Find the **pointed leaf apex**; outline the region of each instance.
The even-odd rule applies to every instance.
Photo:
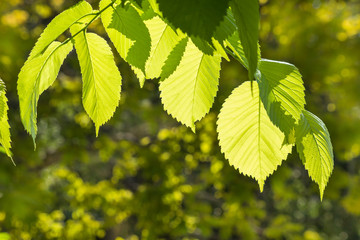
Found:
[[[258,180],[258,182],[261,194],[263,192],[264,182],[264,180]]]
[[[325,188],[325,186],[321,185],[319,185],[319,189],[320,197],[321,202],[322,202]]]
[[[145,82],[145,78],[143,79],[139,79],[140,88],[143,88]]]
[[[96,137],[98,137],[99,130],[100,126],[98,125],[95,126],[96,130]]]
[[[33,142],[34,148],[34,152],[36,149],[36,139],[35,141],[36,137],[36,134],[31,134]]]
[[[14,166],[16,167],[16,164],[13,159],[12,156],[9,156]]]
[[[193,123],[190,127],[193,133],[195,134],[196,133],[195,124]]]

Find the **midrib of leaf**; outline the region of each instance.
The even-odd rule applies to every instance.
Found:
[[[95,79],[95,75],[93,63],[92,56],[89,46],[87,36],[86,38],[86,33],[87,32],[83,31],[85,44],[87,50],[89,54],[90,61],[91,67],[92,76],[93,88],[96,96],[95,107],[94,107],[96,111],[96,115],[99,115],[98,109],[97,104],[98,106],[98,102],[97,99],[99,98],[98,96],[97,89],[97,85]],[[96,125],[96,135],[97,135],[99,127],[100,126]]]
[[[202,56],[199,63],[197,70],[197,72],[195,80],[193,93],[192,106],[192,121],[195,122],[194,115],[194,111],[195,99],[195,95],[198,79],[199,74],[202,62],[204,58],[204,53],[202,53]],[[194,128],[193,131],[195,131],[195,128],[193,127]]]
[[[261,193],[263,190],[264,180],[262,178],[262,174],[261,157],[261,152],[260,147],[261,139],[260,135],[261,131],[261,103],[260,96],[260,92],[259,90],[258,97],[258,107],[259,111],[258,118],[258,151],[259,171],[259,176],[261,176],[261,178],[262,184],[259,183]]]
[[[39,78],[44,68],[48,61],[51,57],[59,48],[65,44],[65,43],[66,42],[62,43],[52,50],[51,52],[45,60],[44,64],[42,65],[40,70],[38,74],[37,75],[36,79],[34,83],[34,89],[37,89],[39,86]],[[28,109],[25,113],[31,112],[31,116],[32,118],[34,117],[34,113],[33,109],[37,108],[36,107],[36,104],[35,104],[37,96],[38,96],[38,91],[33,91],[31,95],[32,101],[32,108],[28,108]],[[35,129],[32,130],[35,132]],[[30,127],[33,128],[33,127],[34,126]]]
[[[308,120],[304,114],[304,116],[305,120],[309,126],[311,135],[313,139],[316,144],[316,148],[318,153],[322,160],[320,161],[322,162],[321,167],[321,181],[320,186],[321,184],[321,191],[324,186],[323,185],[324,168],[323,164],[324,162],[322,157],[321,156],[321,155],[318,142],[315,137],[314,134],[315,136],[315,134],[312,128],[311,124],[309,124]]]
[[[97,13],[89,13],[87,14],[86,14],[79,18],[69,25],[69,28],[79,21],[83,18],[84,18],[91,15],[97,15]],[[40,54],[43,54],[46,50],[51,44],[53,42],[50,42],[44,49],[35,55],[36,56],[31,57],[31,53],[30,52],[29,60],[33,59]],[[67,39],[68,40],[67,38],[62,44],[63,44],[67,43]],[[74,37],[72,37],[68,39],[70,39],[70,40]],[[60,45],[59,46],[60,48]]]
[[[159,47],[159,44],[164,36],[164,35],[166,31],[169,26],[167,24],[166,26],[161,34],[161,35],[158,42],[157,42],[156,46],[154,50],[154,53],[156,52]],[[153,58],[154,58],[155,54],[153,54],[149,57],[149,60],[148,58],[149,63],[151,63]]]

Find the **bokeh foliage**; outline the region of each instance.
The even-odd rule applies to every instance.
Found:
[[[48,22],[57,14],[77,2],[60,0],[0,1],[0,75],[6,84],[9,101],[9,116],[13,141],[15,168],[3,153],[0,163],[0,232],[6,232],[14,239],[230,239],[360,239],[360,163],[359,93],[360,59],[360,5],[358,1],[284,0],[260,1],[261,11],[260,39],[263,57],[290,62],[299,68],[306,86],[307,108],[325,122],[331,134],[335,156],[335,169],[325,192],[323,203],[318,197],[316,184],[311,182],[297,154],[293,154],[268,181],[263,193],[259,193],[256,182],[242,176],[228,164],[219,150],[215,126],[216,116],[221,105],[232,89],[248,78],[246,72],[234,61],[222,63],[221,84],[212,112],[197,125],[197,135],[180,125],[163,111],[160,103],[157,81],[146,81],[143,89],[138,88],[138,80],[127,64],[116,55],[123,79],[123,92],[120,106],[112,120],[102,128],[97,139],[94,133],[94,127],[81,106],[81,83],[78,64],[73,52],[63,67],[54,86],[39,99],[39,132],[36,151],[33,150],[32,141],[21,126],[16,89],[17,75],[36,39]],[[99,21],[90,26],[99,33],[104,32]],[[97,7],[98,1],[88,1]],[[0,239],[8,237],[0,233]]]

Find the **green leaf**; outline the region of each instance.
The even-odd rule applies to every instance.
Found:
[[[257,68],[258,58],[258,43],[259,33],[258,29],[259,25],[259,4],[258,0],[231,0],[230,5],[234,15],[238,29],[239,36],[243,47],[246,58],[248,60],[249,66],[248,70],[249,76],[249,80],[253,80]]]
[[[83,104],[86,111],[95,124],[96,128],[96,135],[98,135],[99,127],[109,120],[113,115],[119,103],[121,87],[121,75],[115,63],[113,53],[105,40],[93,33],[87,33],[84,31],[74,37],[75,41],[75,46],[81,69],[83,84]],[[71,33],[74,34],[81,29],[81,25],[74,25],[71,29]]]
[[[6,94],[6,90],[4,82],[0,79],[0,142],[5,151],[6,155],[11,158],[11,150],[10,152],[11,147],[10,128],[8,121],[8,113],[7,115],[8,108]],[[16,164],[13,161],[14,165]]]
[[[159,17],[155,15],[155,17],[144,22],[149,30],[152,44],[151,45],[150,57],[148,59],[146,63],[146,78],[156,78],[160,77],[161,70],[171,51],[175,46],[178,42],[180,37],[174,32],[172,28],[168,25]]]
[[[54,41],[64,32],[80,19],[85,16],[93,12],[91,5],[85,1],[80,1],[79,3],[72,7],[64,11],[55,17],[47,26],[37,41],[28,59],[29,60],[44,52],[50,44]]]
[[[175,28],[179,28],[190,36],[200,37],[200,38],[211,42],[211,39],[217,27],[223,19],[226,14],[228,8],[228,4],[229,0],[195,0],[181,0],[183,1],[175,0],[157,0],[159,8],[163,15]]]
[[[230,9],[229,10],[228,8],[227,13],[223,20],[220,24],[216,29],[214,36],[215,39],[219,41],[219,43],[223,44],[225,41],[227,39],[235,33],[233,32],[237,32],[237,27],[232,13]]]
[[[277,126],[286,134],[285,143],[295,143],[295,127],[300,119],[300,115],[304,109],[305,101],[305,96],[303,82],[300,74],[297,68],[293,65],[288,63],[262,59],[259,64],[259,71],[256,77],[259,84],[261,99],[270,118],[276,126]]]
[[[257,180],[262,192],[264,183],[267,177],[272,174],[287,156],[291,152],[292,146],[288,145],[283,146],[284,135],[271,121],[260,99],[258,84],[256,82],[253,86],[253,92],[251,92],[251,85],[248,80],[235,89],[225,102],[218,117],[217,128],[219,135],[219,143],[222,151],[225,155],[231,165],[238,169],[240,173],[251,176]]]
[[[150,34],[144,22],[134,7],[130,3],[124,8],[120,5],[118,5],[113,8],[108,8],[100,14],[104,26],[111,40],[122,58],[129,63],[139,79],[141,87],[144,83],[145,79],[145,64],[150,54],[151,42]],[[102,0],[100,3],[100,9],[104,8],[111,3],[111,0]]]
[[[180,63],[181,60],[185,51],[188,41],[188,37],[185,37],[181,39],[172,50],[169,55],[162,68],[161,73],[161,79],[162,81],[170,76],[176,69]]]
[[[229,48],[233,53],[238,61],[247,69],[249,69],[249,66],[248,61],[245,55],[243,47],[241,43],[237,32],[234,32],[232,35],[225,40],[225,46]]]
[[[226,46],[226,42],[225,40],[227,39],[236,32],[237,28],[231,12],[228,8],[227,14],[224,18],[224,19],[217,28],[214,34],[213,41],[213,45],[218,52],[228,61],[230,61],[230,60],[225,50]]]
[[[21,118],[23,124],[28,133],[30,133],[35,144],[35,139],[37,132],[37,103],[41,94],[48,88],[50,87],[55,80],[62,64],[64,60],[73,48],[73,44],[69,41],[62,43],[56,41],[51,43],[44,53],[29,60],[25,63],[20,72],[17,84],[17,88],[19,97]]]
[[[161,82],[160,86],[162,102],[166,111],[178,120],[195,131],[195,127],[194,123],[204,117],[211,107],[218,88],[218,82],[220,71],[221,56],[218,53],[213,56],[204,54],[196,47],[190,39],[188,39],[187,44],[179,65],[173,73],[168,78]]]
[[[323,193],[334,167],[334,163],[333,150],[330,138],[330,135],[324,123],[317,117],[313,114],[305,110],[301,113],[301,119],[298,126],[296,130],[296,142],[297,150],[302,161],[310,176],[319,186],[321,200],[323,197]]]

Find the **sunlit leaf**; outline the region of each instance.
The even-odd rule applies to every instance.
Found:
[[[96,134],[98,134],[99,127],[109,120],[113,115],[115,110],[119,103],[121,87],[121,75],[115,63],[113,53],[105,40],[93,33],[87,33],[83,31],[81,33],[75,36],[75,46],[81,69],[83,84],[83,104],[86,111],[95,124],[96,128]],[[81,25],[74,25],[71,29],[72,34],[74,35],[81,29]]]
[[[179,121],[195,131],[195,127],[194,123],[202,118],[210,109],[213,103],[218,87],[218,82],[220,71],[220,66],[221,58],[219,54],[215,54],[214,56],[204,54],[189,39],[179,65],[173,73],[168,78],[161,82],[160,86],[162,102],[166,111]]]
[[[60,36],[64,32],[80,19],[85,16],[92,13],[92,8],[90,4],[85,1],[80,1],[79,3],[72,7],[64,11],[54,18],[47,26],[37,41],[29,56],[29,60],[44,52],[48,46]]]
[[[234,15],[238,29],[239,36],[243,47],[246,58],[248,61],[248,66],[249,80],[253,80],[255,72],[257,68],[258,58],[258,46],[259,30],[258,32],[259,24],[259,2],[256,0],[231,0],[230,5]]]
[[[73,44],[69,41],[64,44],[56,41],[51,43],[44,53],[33,58],[27,61],[20,71],[17,84],[18,84],[17,88],[19,97],[21,118],[23,124],[25,128],[31,135],[34,141],[37,133],[37,103],[41,94],[52,85],[56,78],[64,60],[73,48]]]
[[[288,63],[262,59],[259,63],[259,71],[256,75],[260,90],[260,95],[269,116],[273,123],[281,129],[286,134],[285,143],[295,143],[295,127],[299,120],[305,104],[305,96],[303,82],[300,74],[297,68],[293,65]]]
[[[251,91],[250,82],[247,81],[235,89],[225,102],[218,117],[217,128],[219,135],[220,146],[222,151],[225,155],[231,165],[238,169],[240,173],[251,176],[257,180],[262,192],[264,183],[267,177],[274,172],[291,151],[292,145],[287,145],[283,146],[284,135],[271,121],[261,101],[257,82],[253,86],[253,91]]]
[[[118,5],[113,8],[108,8],[100,14],[104,26],[111,40],[122,58],[129,63],[139,79],[141,87],[144,83],[145,79],[145,64],[150,54],[151,46],[151,41],[150,34],[144,22],[141,18],[139,14],[131,4],[127,4],[125,8],[120,5]],[[104,8],[111,3],[111,0],[102,0],[100,3],[100,9]]]
[[[6,90],[4,82],[0,79],[0,142],[5,151],[5,152],[11,159],[11,150],[10,152],[11,147],[10,128],[10,126],[8,122],[8,113],[7,115],[8,108],[6,95]]]
[[[298,127],[296,131],[296,142],[297,150],[302,161],[305,167],[308,171],[309,175],[319,186],[321,199],[322,199],[324,191],[330,176],[332,172],[334,167],[333,156],[333,150],[330,138],[330,135],[324,123],[316,116],[308,111],[304,110],[301,115],[301,119]]]
[[[151,48],[150,55],[146,63],[146,68],[145,66],[146,74],[146,78],[156,78],[160,77],[161,70],[168,56],[179,40],[180,37],[176,34],[172,28],[168,25],[167,25],[160,17],[156,16],[150,20],[144,21],[149,30],[151,38]]]
[[[167,78],[175,71],[179,64],[182,58],[186,48],[188,41],[188,37],[185,37],[181,39],[172,50],[169,55],[162,68],[161,73],[161,80],[163,80]]]

